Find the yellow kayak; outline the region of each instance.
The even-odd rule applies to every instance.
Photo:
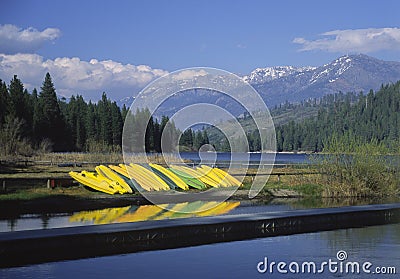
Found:
[[[84,173],[79,173],[72,171],[68,173],[71,177],[80,183],[95,190],[103,192],[109,194],[114,194],[118,192],[120,187],[116,187],[115,185],[110,185],[110,183],[106,182],[108,181],[95,179],[90,176],[88,176]]]
[[[217,187],[220,185],[216,181],[193,169],[183,166],[179,166],[173,165],[175,166],[170,166],[174,169],[176,169],[189,174],[197,179],[198,179],[204,183],[213,187]]]
[[[125,169],[127,173],[128,177],[130,177],[134,179],[143,189],[147,191],[151,191],[155,190],[157,191],[161,190],[157,187],[154,187],[153,183],[144,177],[143,175],[133,168],[131,166],[127,165],[120,164],[119,166],[123,169]]]
[[[180,188],[184,190],[188,190],[189,188],[189,186],[178,176],[171,171],[163,167],[163,166],[151,163],[150,162],[149,166],[159,171],[169,178],[170,179]]]
[[[120,175],[124,178],[128,180],[127,182],[129,186],[130,186],[132,190],[134,189],[140,192],[141,192],[144,190],[137,181],[132,178],[128,173],[125,166],[123,164],[122,166],[124,167],[113,165],[109,165],[108,167],[116,173]]]
[[[233,186],[240,186],[242,185],[241,182],[234,177],[228,173],[218,168],[212,168],[208,166],[202,165],[202,168],[206,170],[208,170],[212,169],[216,174],[220,175],[220,177],[224,177],[227,181],[228,180],[232,187]]]
[[[152,171],[140,165],[131,163],[129,166],[133,168],[136,171],[146,177],[146,179],[151,180],[149,181],[155,182],[154,185],[154,186],[159,188],[161,190],[170,190],[170,188],[166,182],[159,177]]]
[[[197,167],[196,170],[197,171],[201,173],[205,176],[209,177],[214,180],[221,186],[226,187],[231,186],[227,180],[223,178],[222,178],[215,173],[213,169],[212,169],[208,171],[206,169],[199,167]]]
[[[95,168],[95,169],[98,174],[103,176],[113,181],[116,181],[123,189],[125,194],[126,193],[131,193],[133,192],[130,186],[126,183],[124,179],[107,167],[103,165],[100,165]]]
[[[130,178],[130,177],[126,169],[125,165],[115,166],[117,165],[109,165],[109,168],[118,173],[126,177],[126,178]]]
[[[117,181],[115,181],[108,179],[108,178],[94,172],[82,171],[81,173],[85,175],[86,176],[98,181],[98,182],[105,181],[110,185],[111,185],[116,189],[117,189],[120,194],[126,193],[125,192],[124,190],[121,186]]]

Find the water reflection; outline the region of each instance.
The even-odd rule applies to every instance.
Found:
[[[45,229],[80,226],[85,225],[95,225],[117,223],[170,219],[179,218],[200,217],[220,215],[229,213],[240,205],[240,202],[225,202],[221,203],[212,201],[207,202],[203,201],[198,201],[194,202],[187,202],[175,204],[165,204],[161,206],[153,205],[133,206],[118,207],[87,211],[81,211],[73,213],[41,214],[27,214],[19,216],[17,220],[14,218],[6,220],[0,220],[0,232],[20,231],[24,230]]]
[[[174,204],[165,204],[161,206],[153,205],[131,206],[116,208],[111,208],[99,210],[78,212],[69,217],[69,221],[72,223],[76,222],[80,223],[105,224],[127,222],[133,222],[181,218],[196,217],[212,216],[225,214],[229,212],[240,205],[240,202],[222,202],[224,203],[212,202],[197,201],[195,202],[189,202]]]
[[[316,208],[324,208],[345,206],[374,204],[393,203],[400,202],[399,197],[394,197],[387,199],[334,199],[312,198],[279,198],[264,200],[256,200],[236,202],[232,201],[222,203],[216,207],[217,202],[208,202],[200,201],[163,205],[166,210],[154,205],[116,207],[103,209],[70,213],[23,214],[17,217],[13,216],[8,219],[0,220],[0,232],[19,231],[23,230],[44,229],[99,224],[145,221],[178,218],[199,217],[226,214],[248,214],[294,210]],[[182,212],[198,212],[196,213],[178,213]]]

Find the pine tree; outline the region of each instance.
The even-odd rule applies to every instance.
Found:
[[[129,110],[124,103],[123,106],[121,110],[121,115],[123,122],[124,122]]]
[[[38,110],[36,111],[37,115],[34,117],[38,119],[37,130],[38,138],[43,139],[49,139],[54,145],[55,151],[61,151],[65,148],[66,144],[65,137],[65,127],[63,118],[61,112],[56,93],[51,77],[49,73],[47,73],[44,80],[38,100]]]
[[[85,119],[85,123],[86,137],[87,140],[96,141],[99,139],[98,134],[96,116],[96,105],[89,101],[88,105],[87,106],[87,111]]]
[[[15,74],[13,78],[10,82],[9,88],[10,104],[10,111],[13,117],[18,118],[22,120],[24,118],[23,115],[26,108],[25,104],[24,91],[24,87],[22,83]]]
[[[115,146],[121,146],[122,142],[122,134],[123,124],[123,120],[120,109],[114,101],[111,105],[112,128],[112,144]]]
[[[98,103],[97,108],[98,106],[98,111],[100,135],[100,141],[101,141],[108,145],[112,145],[113,140],[112,139],[112,123],[111,106],[111,102],[109,101],[105,92],[103,92],[101,100]]]
[[[6,83],[4,82],[0,79],[0,128],[3,123],[4,123],[5,119],[9,112],[10,100],[10,98],[8,92]]]
[[[21,136],[24,137],[28,137],[32,135],[32,128],[33,108],[28,91],[24,87],[22,82],[18,78],[15,74],[13,78],[10,82],[9,88],[10,106],[10,112],[12,117],[20,119],[22,121]]]
[[[160,124],[158,122],[157,117],[154,122],[154,144],[155,144],[154,148],[156,152],[161,152],[161,139],[160,128]]]
[[[195,150],[199,150],[202,145],[204,144],[204,140],[202,131],[197,131],[196,130],[195,135],[193,139],[193,146]]]

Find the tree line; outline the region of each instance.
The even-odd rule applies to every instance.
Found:
[[[149,119],[143,144],[146,152],[193,151],[197,151],[202,146],[211,142],[217,151],[229,151],[229,145],[226,138],[213,132],[212,127],[194,130],[190,128],[182,132],[165,116],[158,119],[151,115],[148,109],[138,110],[132,114],[125,106],[121,108],[104,93],[98,102],[86,102],[81,95],[72,96],[68,101],[64,98],[58,98],[51,76],[47,72],[40,90],[34,89],[30,92],[26,89],[20,79],[15,75],[8,85],[0,79],[0,149],[3,155],[11,155],[15,154],[30,155],[36,150],[51,151],[120,152],[122,145],[122,132],[125,119],[127,115],[131,118],[135,125],[144,125],[144,119]],[[322,151],[326,142],[334,135],[339,136],[354,134],[364,142],[376,140],[393,149],[398,148],[400,132],[400,82],[383,86],[376,92],[371,90],[368,94],[342,93],[324,96],[320,99],[311,99],[298,104],[285,103],[274,108],[270,113],[276,118],[294,111],[298,117],[276,127],[277,151]],[[261,143],[258,131],[254,130],[246,133],[250,151],[261,151]],[[168,145],[161,147],[161,137],[168,122],[172,125],[166,136]],[[247,123],[245,118],[238,121]],[[131,135],[136,138],[144,135]],[[302,111],[309,111],[304,115]]]
[[[20,79],[15,75],[8,85],[0,79],[0,147],[3,155],[31,155],[37,150],[64,152],[78,151],[82,152],[120,152],[122,145],[122,133],[125,118],[129,113],[136,125],[144,125],[140,123],[143,119],[150,119],[146,128],[145,143],[145,152],[161,152],[161,135],[169,120],[168,116],[163,116],[160,121],[152,116],[147,109],[138,110],[134,113],[129,112],[125,105],[121,108],[104,93],[97,103],[91,101],[86,102],[81,95],[73,95],[68,101],[64,98],[58,98],[51,76],[47,72],[39,92],[36,88],[30,92],[26,89]],[[193,150],[199,147],[199,142],[203,143],[208,141],[206,133],[201,131],[197,132],[190,130],[192,140],[186,139],[190,132],[185,132],[182,136],[180,144],[185,145],[184,149]],[[172,124],[170,139],[176,143],[182,133]],[[168,151],[172,151],[178,148],[177,146],[170,146]]]
[[[372,90],[366,95],[361,92],[357,95],[350,93],[345,94],[340,93],[324,97],[327,101],[320,105],[317,115],[299,122],[292,121],[276,128],[277,146],[278,151],[298,151],[302,150],[318,152],[323,150],[325,144],[334,135],[339,137],[350,133],[355,135],[363,142],[367,143],[375,140],[384,144],[389,148],[393,150],[397,150],[400,133],[400,81],[394,84],[382,85],[380,89],[376,93]]]
[[[9,154],[20,153],[22,146],[26,154],[38,149],[45,149],[45,151],[90,151],[98,149],[105,149],[109,150],[120,149],[124,112],[126,115],[126,108],[121,109],[103,93],[102,98],[96,103],[86,102],[81,95],[72,96],[68,103],[65,98],[58,99],[51,75],[47,73],[39,92],[35,87],[30,94],[16,74],[7,86],[4,81],[0,80],[0,115],[1,141],[3,152]],[[18,144],[13,147],[10,143],[12,134],[17,135],[17,141],[23,142],[18,149]]]

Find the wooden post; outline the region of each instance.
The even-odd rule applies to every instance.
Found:
[[[5,191],[6,191],[6,182],[7,181],[3,180],[2,185],[2,190]]]

